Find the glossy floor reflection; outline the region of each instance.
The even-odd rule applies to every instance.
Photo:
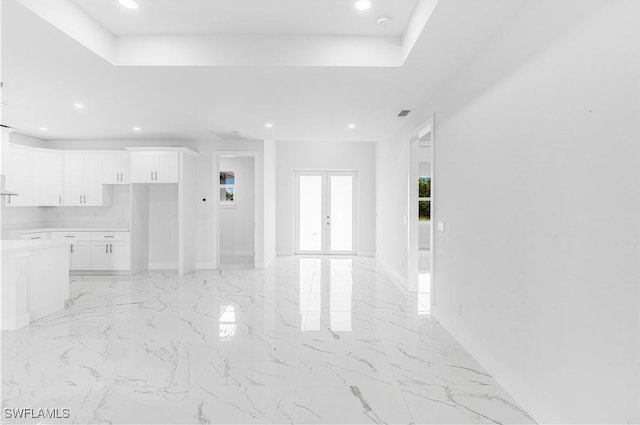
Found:
[[[237,267],[215,271],[200,271],[181,279],[171,273],[151,272],[132,277],[82,277],[71,282],[72,302],[67,310],[43,319],[20,331],[2,333],[2,408],[68,408],[72,418],[53,423],[358,423],[527,423],[534,422],[439,324],[422,312],[417,294],[403,294],[378,264],[371,258],[332,258],[282,257],[266,270]]]

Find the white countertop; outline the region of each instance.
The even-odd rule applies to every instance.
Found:
[[[14,240],[4,239],[0,241],[1,251],[2,255],[9,254],[21,251],[29,251],[60,247],[68,248],[68,242],[64,240]]]
[[[7,230],[3,233],[10,234],[28,234],[44,232],[129,232],[129,229],[126,227],[108,226],[81,227],[68,226],[64,227],[45,227],[35,228],[15,229]]]

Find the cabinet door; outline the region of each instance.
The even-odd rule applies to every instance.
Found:
[[[83,201],[83,205],[92,206],[103,206],[102,166],[102,155],[98,154],[86,154],[84,158],[85,162],[85,189]]]
[[[58,206],[62,205],[63,184],[63,158],[60,152],[45,150],[37,150],[34,155],[35,177],[35,206]]]
[[[120,171],[121,173],[120,184],[129,184],[131,180],[130,171],[130,155],[127,153],[123,153],[119,155],[120,157]]]
[[[131,152],[131,183],[150,183],[154,181],[155,161],[155,153],[151,152]]]
[[[17,193],[20,196],[5,197],[7,206],[34,206],[34,154],[32,148],[23,147],[9,144],[6,166],[6,181],[5,185],[7,190]]]
[[[124,271],[129,270],[129,242],[111,242],[110,245],[110,269],[115,270]]]
[[[157,152],[156,167],[157,175],[155,179],[157,183],[179,183],[179,152]]]
[[[110,262],[109,243],[105,242],[91,242],[91,270],[110,270]]]
[[[84,161],[84,155],[80,153],[64,153],[64,205],[71,206],[76,206],[83,205],[84,186],[85,182]]]
[[[102,155],[102,184],[120,184],[120,177],[122,172],[121,167],[122,161],[120,153],[107,153]]]
[[[70,270],[91,270],[91,244],[88,242],[74,242],[70,244]]]

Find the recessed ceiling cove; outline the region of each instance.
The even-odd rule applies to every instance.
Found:
[[[356,10],[353,0],[135,0],[136,8],[123,7],[118,0],[18,0],[25,6],[112,64],[127,66],[261,66],[265,65],[298,66],[396,67],[402,66],[439,0],[374,0],[368,10]],[[392,17],[387,26],[376,25],[380,16]]]

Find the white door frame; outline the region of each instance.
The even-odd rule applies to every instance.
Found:
[[[252,157],[254,160],[254,268],[259,269],[264,268],[264,252],[262,248],[263,235],[264,231],[263,179],[262,172],[262,157],[258,151],[213,151],[212,154],[212,224],[211,240],[212,246],[212,268],[217,269],[220,264],[220,225],[219,202],[220,185],[219,181],[220,163],[220,158]]]
[[[421,141],[430,140],[432,152],[431,173],[431,218],[432,228],[430,234],[431,241],[430,243],[432,260],[431,265],[431,306],[435,306],[435,271],[436,239],[434,234],[436,230],[434,225],[437,205],[434,187],[435,175],[435,153],[436,147],[434,125],[435,118],[433,114],[415,130],[409,140],[409,190],[408,221],[407,272],[409,291],[418,291],[418,266],[419,244],[418,236],[419,232],[418,202],[419,198],[418,188],[419,170],[419,157],[418,150]]]
[[[295,255],[357,255],[358,202],[357,204],[358,170],[294,170],[294,181],[295,194],[294,198],[295,206]],[[304,251],[300,249],[300,204],[299,200],[300,186],[300,176],[321,176],[323,180],[322,193],[322,226],[321,249],[318,251]],[[352,250],[348,251],[330,251],[330,227],[326,227],[330,222],[331,200],[331,176],[339,176],[341,175],[353,177],[352,186]]]

